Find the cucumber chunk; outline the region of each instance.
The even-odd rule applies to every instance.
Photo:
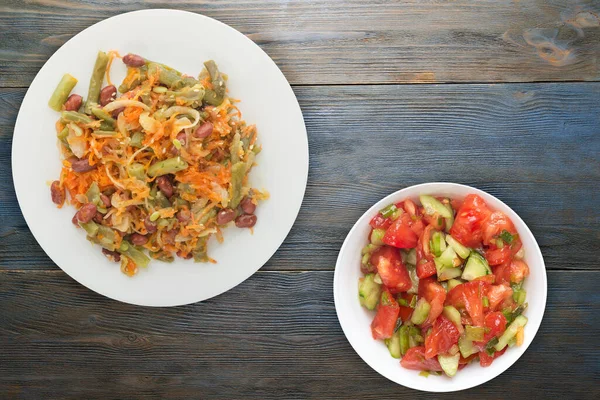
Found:
[[[443,315],[449,320],[453,323],[454,323],[460,333],[462,333],[464,330],[461,320],[461,317],[460,313],[455,307],[451,306],[445,306],[443,310]]]
[[[478,348],[477,348],[473,345],[472,341],[468,340],[465,335],[462,335],[459,339],[458,344],[461,355],[465,358],[469,357],[470,355],[475,354],[479,352]]]
[[[455,251],[461,258],[466,259],[468,258],[471,252],[472,251],[468,248],[464,246],[450,235],[446,235],[445,239],[449,246],[453,248]]]
[[[379,301],[380,295],[382,290],[381,285],[375,282],[375,274],[368,274],[364,277],[359,279],[359,296],[360,304],[370,310],[374,310]]]
[[[385,243],[383,243],[383,238],[386,232],[386,230],[382,229],[374,229],[371,234],[371,238],[370,239],[372,244],[376,246],[381,246]]]
[[[398,359],[402,356],[401,351],[401,340],[400,336],[402,327],[395,332],[394,333],[391,338],[387,339],[385,339],[385,342],[392,357]]]
[[[498,343],[494,347],[496,351],[500,351],[506,347],[511,340],[516,337],[517,332],[519,328],[523,327],[527,324],[528,320],[525,316],[519,314],[514,320],[508,327],[505,331],[498,339]]]
[[[427,318],[429,314],[430,310],[430,305],[424,298],[420,298],[417,303],[411,317],[411,322],[416,325],[422,324]]]
[[[425,209],[425,211],[428,215],[432,215],[436,213],[440,215],[441,217],[445,218],[449,218],[453,217],[452,212],[445,207],[440,201],[436,199],[432,196],[426,195],[421,195],[419,198],[421,203]]]
[[[438,360],[442,369],[449,377],[453,377],[456,373],[458,369],[460,354],[456,353],[458,354],[452,355],[438,355]]]
[[[448,291],[452,290],[455,287],[463,283],[465,283],[460,280],[456,279],[450,279],[449,281],[448,279],[447,285]]]
[[[468,259],[461,278],[470,281],[482,276],[488,275],[492,272],[487,262],[483,256],[476,252],[471,252],[471,253]]]

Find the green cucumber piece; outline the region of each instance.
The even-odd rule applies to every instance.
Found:
[[[460,280],[456,279],[451,279],[447,281],[448,288],[447,286],[449,292],[451,290],[455,287],[463,283],[465,283]]]
[[[401,332],[401,328],[394,332],[394,333],[391,338],[387,339],[385,339],[386,346],[387,346],[391,356],[394,358],[398,359],[402,357],[401,350],[401,337],[400,339]]]
[[[414,325],[418,325],[424,323],[427,318],[429,314],[430,310],[430,305],[424,298],[420,298],[417,303],[411,317],[411,321]]]
[[[434,262],[439,270],[446,268],[451,268],[455,267],[455,261],[458,257],[456,253],[452,247],[447,247],[440,256],[435,258]]]
[[[415,347],[421,345],[424,341],[423,337],[422,337],[420,329],[414,326],[410,326],[409,331],[408,337],[409,341],[409,348]]]
[[[410,344],[409,335],[409,326],[407,325],[403,325],[398,331],[399,336],[400,340],[400,351],[402,356],[406,353],[408,349]]]
[[[432,196],[426,195],[421,195],[419,198],[421,203],[425,209],[425,211],[428,215],[432,215],[436,213],[440,215],[441,217],[446,218],[450,218],[453,216],[451,211],[446,208],[440,201],[436,199]]]
[[[491,270],[487,262],[483,256],[476,252],[471,252],[466,264],[462,275],[462,279],[466,280],[471,281],[479,277],[491,274]]]
[[[459,268],[444,268],[437,274],[439,282],[440,281],[445,281],[456,278],[460,277],[463,271]]]
[[[359,280],[359,296],[360,304],[370,310],[374,310],[379,301],[381,292],[381,285],[375,282],[375,274],[368,274]]]
[[[438,231],[434,232],[431,238],[430,244],[431,246],[431,250],[436,257],[442,256],[441,255],[446,248],[446,244],[444,240],[444,234]]]
[[[374,229],[371,234],[370,240],[372,245],[381,246],[385,243],[383,243],[383,238],[386,232],[386,230],[382,229]]]
[[[406,263],[414,265],[416,265],[416,250],[413,248],[408,251],[406,255],[405,262]]]
[[[465,333],[466,339],[470,340],[471,341],[482,341],[484,338],[485,332],[485,328],[483,327],[466,325],[465,328]]]
[[[447,376],[452,377],[455,375],[458,369],[460,354],[456,353],[458,354],[452,355],[438,355],[438,360],[442,369],[446,374]]]
[[[445,218],[445,232],[448,233],[449,233],[451,228],[453,224],[455,219],[454,216],[454,212],[449,202],[446,204],[443,205],[450,211],[451,217],[449,218]]]
[[[521,288],[522,289],[516,289],[513,294],[513,300],[518,303],[517,304],[521,305],[525,303],[526,297],[526,290]]]
[[[518,329],[525,326],[529,320],[524,316],[519,314],[514,320],[508,327],[505,331],[498,339],[498,343],[494,347],[496,351],[500,351],[506,347],[512,338],[516,337]]]
[[[451,306],[445,306],[443,310],[443,315],[449,320],[453,323],[454,323],[458,330],[462,333],[464,329],[461,321],[461,317],[460,313],[455,307]]]
[[[465,358],[466,358],[473,354],[475,354],[479,352],[479,350],[474,346],[472,341],[467,339],[465,335],[462,335],[459,339],[458,344],[459,350],[464,359]]]
[[[88,236],[92,238],[96,236],[98,232],[99,227],[98,226],[95,222],[91,221],[90,221],[86,223],[79,222],[79,226],[83,228],[86,232]]]
[[[471,249],[468,248],[464,246],[455,239],[450,235],[446,235],[445,239],[449,246],[453,248],[456,253],[463,259],[467,259],[471,253]]]

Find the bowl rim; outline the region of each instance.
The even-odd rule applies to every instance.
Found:
[[[538,243],[530,229],[520,216],[509,206],[494,195],[472,186],[450,182],[427,182],[405,187],[387,195],[375,203],[360,216],[348,233],[338,253],[335,267],[333,284],[334,298],[334,303],[338,320],[346,338],[354,350],[364,362],[381,375],[399,385],[416,390],[435,393],[446,392],[455,392],[472,388],[488,382],[508,370],[526,351],[535,338],[542,322],[547,303],[547,274],[544,260]],[[543,291],[539,296],[543,301],[543,308],[537,312],[541,312],[539,323],[532,327],[528,333],[532,340],[517,348],[515,359],[506,366],[496,371],[485,369],[487,375],[482,381],[472,385],[468,384],[454,388],[448,388],[443,385],[431,385],[426,389],[408,382],[401,382],[388,374],[378,365],[373,365],[366,360],[351,339],[348,332],[349,326],[343,322],[339,304],[344,301],[341,297],[338,287],[340,285],[341,263],[342,254],[348,251],[349,240],[362,225],[365,220],[370,220],[372,214],[405,192],[416,190],[426,192],[431,186],[436,186],[436,190],[426,194],[435,194],[435,192],[458,187],[483,197],[490,196],[512,212],[511,220],[517,220],[521,222],[527,234],[531,236],[534,245],[532,249],[526,249],[534,252],[534,257],[539,260]]]

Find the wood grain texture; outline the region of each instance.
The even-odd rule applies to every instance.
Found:
[[[0,396],[4,399],[74,398],[97,399],[137,398],[160,399],[203,398],[294,399],[322,398],[335,399],[431,399],[431,395],[403,388],[378,375],[362,362],[346,340],[336,318],[331,287],[333,272],[315,272],[302,273],[260,272],[228,293],[202,303],[176,308],[142,308],[112,301],[88,290],[61,273],[43,272],[0,272],[0,297],[2,304],[0,331]],[[463,399],[504,398],[509,390],[512,398],[535,398],[541,390],[547,397],[564,395],[565,388],[557,383],[573,382],[568,389],[570,399],[599,398],[600,344],[596,333],[600,328],[600,321],[596,316],[598,301],[598,272],[550,272],[549,276],[549,298],[544,320],[536,338],[526,353],[508,372],[478,388],[460,393]],[[456,395],[435,395],[440,399],[451,399]]]
[[[217,19],[241,31],[262,47],[280,67],[292,84],[420,83],[443,82],[510,82],[598,80],[600,76],[600,4],[595,0],[492,0],[418,1],[361,0],[341,1],[330,0],[286,1],[282,0],[162,1],[40,0],[35,1],[5,0],[0,7],[0,87],[26,87],[46,60],[67,40],[90,25],[116,14],[146,8],[175,8],[203,14]]]
[[[281,248],[262,269],[267,270],[332,270],[340,247],[348,231],[361,214],[382,197],[403,187],[430,181],[451,181],[473,185],[499,197],[515,210],[531,228],[541,247],[548,269],[600,269],[597,255],[600,227],[598,183],[600,179],[600,83],[468,85],[413,85],[306,87],[295,87],[307,124],[311,157],[308,188],[297,222]],[[20,213],[10,175],[10,148],[14,121],[24,91],[20,89],[2,89],[0,95],[0,201],[0,269],[56,269],[29,232]]]

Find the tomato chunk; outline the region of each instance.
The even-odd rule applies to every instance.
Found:
[[[426,371],[442,371],[442,369],[437,358],[425,359],[425,347],[421,346],[417,346],[409,349],[403,357],[400,363],[402,367],[413,370]]]
[[[379,212],[371,219],[370,224],[373,229],[386,229],[390,227],[393,221],[389,218],[384,218]]]
[[[386,339],[392,336],[395,328],[399,313],[399,306],[398,304],[392,295],[388,290],[384,290],[381,295],[380,303],[379,303],[376,314],[371,324],[372,335],[374,339]]]
[[[512,288],[505,284],[501,284],[497,285],[490,285],[486,290],[486,296],[489,302],[489,309],[493,311],[497,310],[499,305],[508,297],[512,296],[513,292]]]
[[[505,331],[507,322],[506,318],[502,312],[497,311],[495,312],[490,312],[485,316],[484,325],[486,333],[485,332],[483,341],[474,343],[484,346],[493,338],[498,337]]]
[[[483,351],[479,352],[480,364],[482,367],[486,367],[492,364],[493,360],[504,354],[506,350],[506,348],[503,349],[503,350],[496,352],[491,356],[485,351]]]
[[[383,246],[372,253],[370,260],[371,264],[375,267],[384,285],[390,289],[394,293],[406,291],[412,287],[412,282],[406,266],[403,263],[399,251],[395,248],[387,246]]]
[[[416,272],[419,279],[422,279],[430,277],[436,274],[437,270],[434,262],[432,261],[427,261],[425,262],[419,263],[416,268]]]
[[[431,325],[443,311],[444,303],[446,299],[446,290],[439,284],[435,278],[427,278],[419,281],[418,296],[425,298],[430,305],[430,311],[427,320],[421,325],[426,326]]]
[[[460,334],[455,324],[450,321],[441,314],[435,321],[431,333],[425,338],[425,358],[429,359],[439,354],[446,354],[454,344],[457,344]]]
[[[483,225],[490,216],[491,212],[483,199],[479,196],[474,194],[470,194],[465,199],[462,205],[458,211],[453,225],[449,233],[457,240],[465,246],[475,248],[480,246],[483,236]]]
[[[457,308],[465,308],[475,326],[484,326],[483,301],[482,299],[485,287],[490,284],[482,280],[475,280],[454,287],[447,295],[446,304],[451,305]]]
[[[484,244],[489,244],[493,242],[496,238],[499,235],[505,230],[513,235],[517,233],[513,223],[503,212],[499,211],[494,211],[484,223],[482,227],[483,231],[483,240]]]
[[[407,213],[403,214],[397,219],[392,224],[387,230],[383,238],[383,242],[388,245],[399,248],[403,248],[407,249],[416,247],[418,240],[418,236],[411,227],[411,218]]]
[[[511,260],[513,254],[510,247],[506,244],[504,247],[500,248],[493,247],[486,250],[484,255],[490,266],[494,266],[502,264],[507,262]]]

